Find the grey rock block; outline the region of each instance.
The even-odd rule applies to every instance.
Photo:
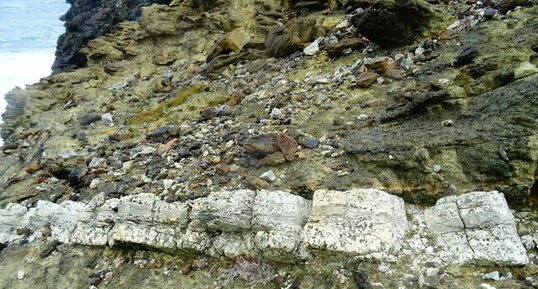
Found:
[[[400,250],[400,242],[406,232],[408,225],[405,213],[403,199],[375,189],[357,189],[348,191],[335,191],[319,190],[314,193],[312,212],[303,232],[303,240],[308,248],[319,250],[324,250],[357,255],[368,255],[375,258],[379,258],[385,255]]]
[[[200,231],[207,230],[229,232],[233,232],[251,230],[252,208],[254,202],[255,192],[250,190],[238,190],[236,191],[223,191],[213,192],[207,197],[194,200],[191,212],[191,229]]]
[[[467,264],[476,263],[488,265],[523,265],[529,262],[525,249],[517,233],[515,219],[507,204],[503,194],[496,191],[490,192],[472,192],[457,197],[453,196],[440,199],[435,206],[425,210],[426,223],[429,229],[436,235],[439,245],[445,246],[450,254],[450,262],[460,264]]]
[[[303,198],[283,191],[272,191],[262,190],[257,193],[253,209],[252,227],[256,232],[254,236],[254,243],[264,256],[268,258],[277,259],[282,256],[288,257],[293,256],[298,256],[301,258],[307,258],[301,236],[305,224],[312,208],[312,201]]]

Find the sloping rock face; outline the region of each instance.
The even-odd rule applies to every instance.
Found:
[[[172,288],[228,287],[233,288],[490,288],[524,288],[537,285],[538,214],[530,206],[538,203],[537,164],[538,7],[532,1],[509,13],[495,9],[500,3],[473,1],[430,4],[416,1],[224,1],[179,1],[142,7],[137,20],[121,22],[77,51],[87,59],[86,67],[54,74],[29,87],[10,92],[0,131],[5,143],[0,152],[0,284],[10,288],[31,288],[37,284],[60,288],[100,286],[118,288],[137,286]],[[94,5],[106,24],[145,2],[133,1],[76,2]],[[372,36],[358,28],[352,20],[362,15],[379,24]],[[395,29],[382,16],[428,16],[409,20],[404,30]],[[394,39],[401,32],[402,43],[383,45],[384,36]]]
[[[112,32],[119,23],[126,20],[136,20],[141,14],[141,7],[153,4],[169,4],[172,0],[148,0],[110,1],[106,0],[102,1],[86,0],[67,0],[71,6],[68,12],[60,18],[67,23],[65,23],[66,32],[58,38],[56,58],[52,68],[54,73],[67,69],[73,69],[86,66],[87,60],[85,56],[79,52],[90,40],[106,34]]]

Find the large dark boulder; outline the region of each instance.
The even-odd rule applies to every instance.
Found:
[[[86,45],[88,41],[97,37],[113,31],[118,23],[127,20],[136,20],[140,15],[141,7],[153,4],[169,4],[172,0],[129,0],[125,1],[109,0],[66,0],[72,6],[65,15],[61,18],[65,23],[66,32],[60,36],[57,43],[56,58],[52,68],[54,73],[69,69],[84,67],[87,61],[86,57],[80,53],[80,49]]]
[[[438,17],[432,7],[426,2],[419,0],[397,0],[395,1],[380,1],[369,7],[363,12],[353,16],[351,20],[352,24],[357,28],[359,33],[365,36],[372,41],[383,47],[394,47],[407,44],[411,42],[424,32],[432,27],[431,22],[435,22]]]

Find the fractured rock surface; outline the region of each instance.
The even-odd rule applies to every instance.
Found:
[[[61,204],[39,201],[36,207],[28,209],[20,205],[10,205],[0,211],[2,218],[0,242],[5,243],[17,239],[16,230],[28,227],[37,233],[50,225],[53,239],[61,242],[97,246],[113,246],[124,243],[135,244],[168,251],[194,251],[218,256],[261,255],[271,259],[293,258],[308,259],[311,253],[306,249],[325,250],[329,252],[380,257],[385,253],[397,251],[407,227],[403,200],[379,190],[364,189],[341,192],[320,190],[314,193],[314,202],[284,191],[257,191],[245,190],[212,192],[208,197],[196,199],[191,203],[176,202],[168,203],[151,194],[147,193],[105,200],[104,195],[99,194],[86,204],[68,201]],[[15,222],[15,218],[29,221]]]
[[[445,245],[451,254],[452,262],[462,264],[491,262],[500,264],[523,265],[529,262],[525,249],[517,233],[515,219],[507,204],[503,194],[495,191],[490,192],[474,192],[459,196],[452,196],[440,199],[434,207],[426,209],[425,214],[428,228],[436,234],[440,245]]]
[[[275,260],[308,260],[314,255],[357,256],[380,259],[398,254],[401,248],[415,242],[404,238],[409,228],[404,202],[401,198],[376,189],[356,189],[347,191],[317,190],[311,201],[284,191],[252,190],[219,191],[190,202],[165,202],[153,194],[145,193],[118,198],[106,199],[101,193],[87,203],[68,201],[58,204],[40,200],[35,207],[27,208],[18,204],[11,204],[0,210],[0,243],[10,243],[24,237],[21,232],[27,231],[31,240],[40,236],[43,231],[50,229],[50,239],[65,243],[98,246],[114,246],[122,244],[134,244],[170,252],[195,252],[216,256],[236,257],[241,255],[260,256]],[[477,262],[485,264],[526,264],[529,260],[516,230],[515,220],[502,193],[495,192],[474,192],[463,195],[443,198],[433,207],[426,209],[424,215],[427,226],[437,237],[439,245],[446,248],[448,255],[445,259],[449,262],[463,264]]]
[[[349,253],[353,253],[361,255],[392,252],[400,249],[400,241],[405,233],[407,226],[403,199],[375,189],[357,189],[343,192],[321,190],[315,191],[312,213],[305,228],[304,239],[310,248]]]

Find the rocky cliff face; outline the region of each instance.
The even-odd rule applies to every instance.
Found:
[[[78,271],[89,276],[72,284],[120,288],[148,282],[162,286],[206,287],[359,288],[530,288],[538,283],[536,269],[537,217],[531,206],[537,203],[538,115],[538,7],[535,2],[502,1],[451,3],[415,1],[187,1],[74,1],[66,18],[68,31],[59,41],[57,73],[24,90],[10,91],[1,132],[5,139],[0,166],[0,233],[2,270],[9,273],[0,281],[12,288],[23,287],[44,277],[40,272],[46,268],[53,286],[76,278]],[[17,256],[33,259],[24,265]],[[60,72],[72,64],[79,69]]]
[[[113,31],[120,22],[129,20],[132,21],[138,18],[142,7],[150,5],[154,3],[161,4],[169,4],[172,0],[131,0],[123,1],[91,0],[68,0],[67,2],[71,5],[70,9],[61,19],[65,24],[66,31],[58,40],[56,56],[52,69],[55,73],[65,70],[78,68],[86,66],[87,62],[86,57],[79,51],[92,39],[104,35]]]

